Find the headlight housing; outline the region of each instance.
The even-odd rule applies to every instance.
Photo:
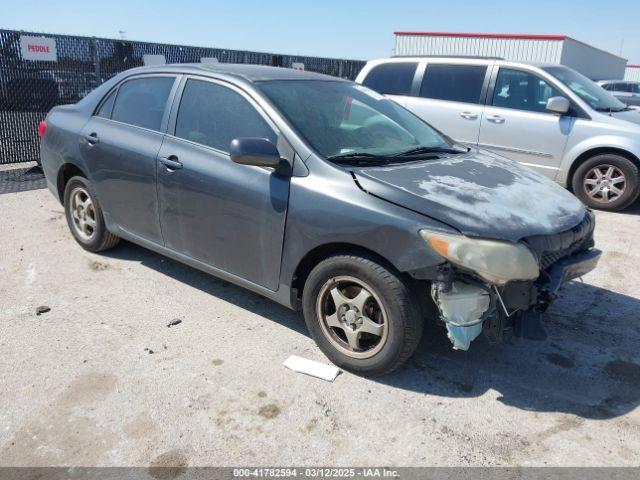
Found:
[[[539,275],[539,268],[538,263],[532,252],[523,244],[495,240],[475,239],[455,234],[448,234],[421,229],[420,234],[436,252],[456,265],[471,270],[490,283],[501,285],[513,280],[535,280]]]

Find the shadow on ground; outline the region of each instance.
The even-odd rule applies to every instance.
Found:
[[[254,313],[275,321],[301,334],[307,335],[306,327],[302,318],[299,314],[279,304],[243,288],[230,283],[139,246],[123,240],[116,248],[100,254],[107,257],[136,262],[183,283]]]
[[[549,338],[542,342],[516,339],[500,346],[489,345],[482,336],[474,342],[468,352],[453,351],[443,329],[435,325],[428,326],[418,350],[407,364],[389,375],[372,380],[394,387],[442,397],[477,397],[493,389],[498,400],[504,404],[530,411],[570,413],[584,418],[603,419],[619,416],[635,408],[640,402],[640,368],[638,364],[640,329],[637,313],[640,309],[640,300],[581,282],[571,282],[563,288],[559,299],[549,312],[545,323]],[[285,326],[301,334],[308,335],[302,316],[258,295],[128,242],[123,242],[119,247],[105,254],[110,257],[137,262],[172,278]]]
[[[640,309],[640,300],[581,282],[571,282],[562,289],[558,300],[549,311],[544,325],[550,338],[541,342],[517,339],[498,346],[489,345],[482,336],[475,341],[468,352],[454,351],[442,331],[434,325],[427,329],[420,346],[410,362],[400,370],[380,380],[385,384],[428,394],[450,397],[475,397],[494,389],[498,402],[530,411],[570,413],[584,418],[599,419],[613,418],[636,408],[640,402],[640,371],[638,346],[640,337],[640,324],[637,313]]]

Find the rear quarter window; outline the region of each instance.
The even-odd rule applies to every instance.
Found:
[[[104,118],[111,118],[113,107],[115,102],[116,92],[118,90],[112,90],[107,96],[105,100],[104,100],[96,113],[96,116]]]
[[[363,81],[363,85],[368,87],[380,93],[395,95],[409,95],[417,66],[417,62],[395,62],[377,65],[371,69]]]

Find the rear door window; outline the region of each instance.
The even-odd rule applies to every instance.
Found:
[[[493,96],[492,105],[498,107],[545,113],[546,111],[546,105],[549,98],[557,96],[564,96],[562,93],[538,76],[528,72],[504,68],[500,68],[497,78]]]
[[[170,92],[174,82],[174,77],[147,77],[128,80],[119,87],[112,114],[112,119],[125,123],[153,130],[160,131],[162,120]]]
[[[266,138],[276,145],[277,135],[251,103],[239,93],[229,88],[211,82],[189,79],[184,88],[176,121],[175,136],[220,150],[228,153],[231,141],[236,138],[245,137],[255,137]]]
[[[417,66],[417,62],[393,62],[378,65],[372,68],[363,81],[364,85],[382,94],[399,95],[410,95],[413,81]]]
[[[459,65],[437,64],[429,64],[426,69],[420,91],[420,97],[458,102],[478,104],[482,102],[482,95],[487,66],[479,65]]]

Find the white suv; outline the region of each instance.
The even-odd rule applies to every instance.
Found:
[[[560,65],[530,64],[483,58],[399,57],[368,62],[355,81],[390,97],[458,142],[488,150],[508,157],[532,168],[568,188],[587,205],[604,210],[620,210],[630,205],[639,196],[640,140],[640,111],[630,109],[592,81],[572,69]]]

